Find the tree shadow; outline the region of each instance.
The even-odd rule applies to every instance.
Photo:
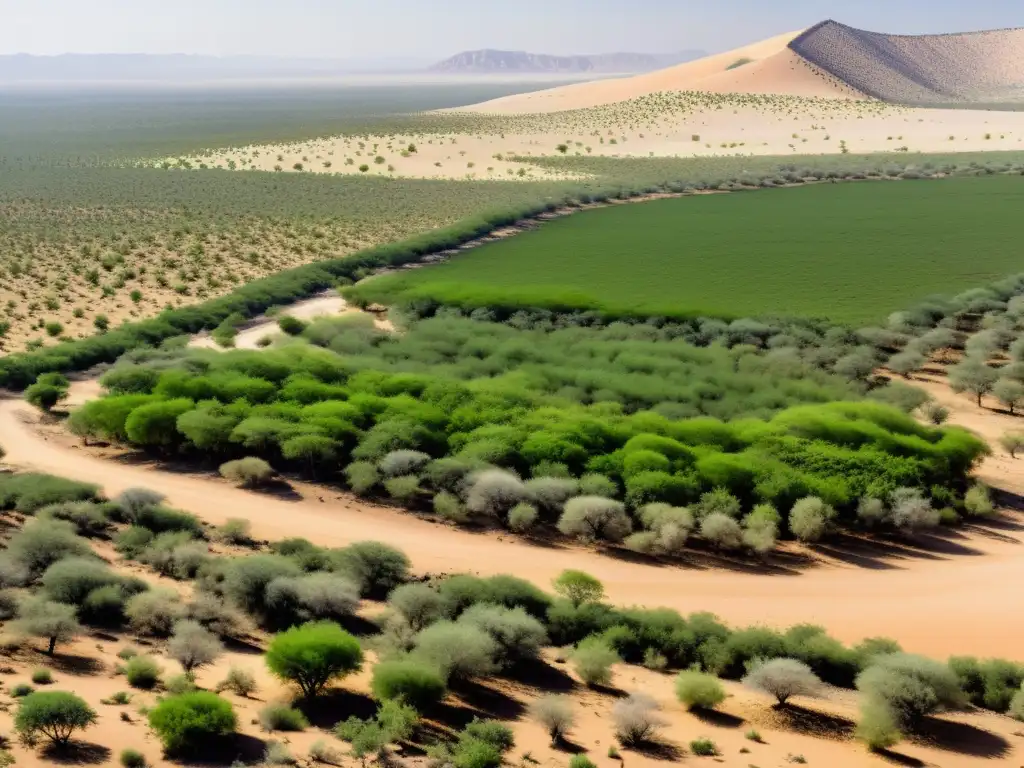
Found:
[[[565,693],[571,692],[577,688],[577,682],[563,670],[540,659],[532,659],[521,662],[513,669],[511,677],[518,682],[530,687],[548,692]]]
[[[303,500],[303,497],[287,479],[279,478],[260,486],[243,489],[262,496],[268,496],[279,500],[295,502]]]
[[[520,701],[497,689],[485,686],[473,681],[468,681],[459,684],[454,691],[465,704],[483,713],[489,718],[504,720],[517,720],[525,713],[525,707]]]
[[[707,724],[725,728],[741,728],[747,721],[741,717],[717,710],[698,708],[690,709],[690,713],[698,719]]]
[[[248,764],[262,764],[266,746],[264,741],[256,737],[244,734],[235,734],[229,738],[219,739],[211,739],[202,744],[202,754],[191,753],[187,755],[174,755],[174,763],[192,766],[202,765],[217,766],[231,765],[237,762]]]
[[[650,741],[624,748],[648,758],[648,759],[671,762],[679,762],[684,756],[684,751],[677,745],[673,743],[661,740],[650,740]]]
[[[882,749],[873,751],[874,754],[882,759],[895,765],[904,766],[908,768],[922,768],[927,764],[920,759],[898,753],[888,749]]]
[[[587,751],[585,747],[574,742],[570,738],[562,737],[555,742],[551,744],[551,748],[556,751],[574,755],[582,754]]]
[[[112,751],[108,747],[87,742],[77,741],[72,741],[64,745],[50,744],[41,751],[45,761],[61,765],[97,765],[105,763],[111,759]]]
[[[975,757],[988,758],[1003,757],[1009,750],[1009,742],[1001,736],[968,724],[936,718],[925,718],[914,730],[911,739],[937,748]]]
[[[370,696],[353,692],[345,689],[331,689],[311,699],[299,699],[293,705],[300,710],[314,727],[331,730],[336,724],[353,716],[363,719],[373,718],[377,710],[377,704]]]
[[[89,676],[101,675],[107,671],[106,664],[92,657],[58,653],[51,657],[45,657],[53,668],[57,671],[72,675]]]
[[[227,651],[234,653],[249,655],[262,655],[265,651],[255,644],[245,639],[234,637],[224,637],[222,641]]]
[[[813,736],[844,740],[853,736],[856,725],[852,720],[790,704],[783,707],[777,707],[772,710],[779,727],[803,734]]]

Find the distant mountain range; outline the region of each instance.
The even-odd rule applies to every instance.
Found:
[[[651,71],[707,56],[705,51],[690,50],[666,55],[634,53],[617,53],[590,55],[560,56],[514,51],[484,49],[459,53],[432,66],[430,71],[457,74],[526,73],[544,73],[563,74],[586,73],[634,73]]]
[[[150,54],[69,54],[50,56],[17,54],[0,56],[0,82],[89,81],[183,81],[237,79],[329,77],[337,75],[423,71],[431,60],[407,57],[352,59],[288,58],[253,56],[220,57],[179,54],[162,55]]]

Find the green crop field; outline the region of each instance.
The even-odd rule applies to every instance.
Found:
[[[768,191],[668,199],[586,211],[550,222],[537,229],[466,252],[441,265],[375,278],[355,289],[365,299],[379,301],[425,298],[465,306],[524,306],[589,308],[649,315],[793,316],[816,317],[854,325],[869,323],[933,294],[952,294],[1024,269],[1018,224],[1024,205],[1024,177],[991,176],[939,180],[817,185]]]

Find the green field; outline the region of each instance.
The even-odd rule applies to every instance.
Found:
[[[465,306],[521,306],[590,308],[638,314],[675,316],[701,314],[735,317],[802,316],[853,324],[868,324],[931,295],[956,293],[1024,269],[1018,226],[1024,206],[1024,177],[989,176],[940,180],[817,185],[759,192],[668,199],[587,211],[550,222],[533,231],[474,249],[438,266],[373,279],[356,290],[366,299],[381,301],[424,298]]]

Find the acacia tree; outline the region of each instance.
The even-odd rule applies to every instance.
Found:
[[[1001,403],[1007,407],[1011,415],[1015,415],[1015,410],[1024,404],[1024,385],[1014,379],[1004,379],[997,380],[992,388],[992,393]]]
[[[949,370],[949,382],[951,387],[955,392],[972,394],[976,398],[979,408],[982,403],[982,397],[992,391],[998,377],[995,371],[980,360],[967,358]]]
[[[584,603],[599,601],[604,595],[603,584],[596,578],[582,571],[567,569],[560,574],[552,583],[555,591],[573,603],[577,607]]]

